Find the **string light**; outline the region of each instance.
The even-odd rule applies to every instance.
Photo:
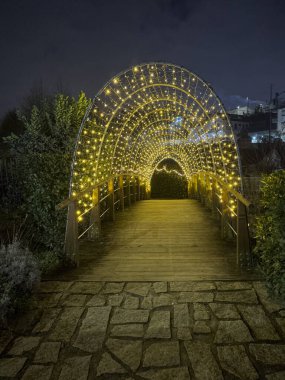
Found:
[[[168,170],[166,166],[161,167],[163,168],[156,168],[155,171],[158,172],[164,172],[168,174],[175,174],[182,177],[185,175],[181,173],[174,169],[172,169]]]
[[[73,167],[71,194],[76,194],[110,177],[124,173],[136,173],[149,189],[153,171],[168,170],[165,168],[157,169],[160,162],[168,158],[174,159],[181,167],[184,174],[177,172],[178,175],[185,175],[188,181],[195,174],[202,172],[212,173],[229,185],[232,189],[238,190],[240,186],[240,179],[237,150],[230,124],[225,111],[218,98],[210,86],[195,74],[181,67],[164,63],[153,63],[135,66],[111,79],[93,100],[78,138]],[[78,202],[78,220],[82,222],[84,213],[92,207],[92,191],[86,193]],[[221,203],[223,198],[221,187],[216,189]],[[235,204],[231,204],[231,213],[235,210]],[[107,186],[100,191],[107,192]]]

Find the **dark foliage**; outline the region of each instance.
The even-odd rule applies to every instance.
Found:
[[[261,214],[256,219],[256,241],[255,254],[272,290],[276,293],[285,297],[285,171],[282,170],[263,177],[261,183],[261,197],[260,201],[261,207]]]

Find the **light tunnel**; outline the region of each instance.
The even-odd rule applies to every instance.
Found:
[[[192,176],[204,172],[211,173],[235,190],[240,191],[240,172],[237,148],[232,129],[223,105],[209,84],[185,68],[171,64],[161,63],[149,63],[135,66],[113,77],[98,93],[87,111],[78,134],[72,167],[70,196],[75,197],[86,189],[93,187],[113,176],[126,174],[139,176],[141,182],[149,186],[154,170],[162,160],[169,158],[175,160],[181,167],[189,182]],[[78,203],[78,214],[80,218],[92,204],[92,194],[87,192]]]

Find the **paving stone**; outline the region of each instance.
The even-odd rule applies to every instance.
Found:
[[[86,301],[87,296],[83,294],[72,294],[68,296],[64,299],[63,303],[63,306],[84,306]]]
[[[210,315],[205,305],[200,303],[194,303],[194,319],[197,320],[208,320],[210,319]]]
[[[145,296],[141,302],[141,308],[144,309],[152,309],[153,305],[152,304],[152,296],[146,296],[146,298]]]
[[[259,379],[259,376],[256,371],[249,359],[246,353],[245,348],[241,345],[237,345],[233,346],[232,345],[228,346],[218,346],[217,348],[219,360],[221,364],[222,368],[230,374],[242,380],[252,380]]]
[[[189,372],[187,367],[180,367],[176,368],[158,369],[155,370],[153,369],[147,371],[141,372],[138,373],[139,376],[144,379],[159,380],[171,380],[175,379],[180,380],[190,380]]]
[[[122,292],[123,289],[125,284],[124,282],[108,282],[110,283],[106,283],[104,288],[102,292],[102,293],[107,294],[114,294]]]
[[[97,367],[97,376],[108,374],[114,374],[127,373],[127,370],[121,366],[118,362],[113,359],[110,354],[106,353],[104,353]]]
[[[17,315],[15,328],[13,325],[13,330],[18,333],[16,334],[23,335],[28,335],[33,328],[39,321],[41,317],[42,311],[43,310],[39,308],[35,305],[29,310],[24,312]]]
[[[218,328],[215,336],[214,343],[238,343],[250,342],[254,341],[247,327],[243,321],[241,320],[235,320],[231,321],[219,321]]]
[[[265,315],[265,313],[260,305],[256,306],[238,305],[238,308],[243,318],[247,323],[252,331],[256,339],[261,340],[281,340],[275,329],[271,323],[270,319]]]
[[[168,311],[154,311],[150,319],[150,320],[145,336],[145,338],[149,339],[150,338],[171,338],[170,323],[170,312]]]
[[[210,344],[205,343],[201,342],[184,342],[185,347],[190,361],[195,375],[196,380],[223,380],[223,376],[221,371],[211,351]]]
[[[53,308],[57,306],[62,296],[62,293],[49,293],[47,294],[37,294],[37,304],[38,304],[40,308]]]
[[[193,333],[198,334],[209,334],[211,333],[211,329],[210,328],[205,321],[196,321],[193,328]]]
[[[12,340],[13,339],[13,335],[12,335],[11,331],[7,330],[3,330],[1,331],[0,340],[0,356],[4,351],[5,349]]]
[[[250,282],[240,281],[216,281],[215,283],[218,291],[219,290],[224,291],[231,290],[239,290],[252,289],[252,285]]]
[[[52,326],[59,314],[61,310],[60,308],[50,308],[44,310],[40,320],[36,325],[33,330],[33,333],[41,333],[48,332]]]
[[[23,367],[27,359],[28,358],[18,357],[20,358],[14,357],[16,358],[4,358],[0,359],[0,377],[15,377],[17,374]]]
[[[148,321],[149,315],[149,310],[139,310],[123,309],[120,308],[116,309],[111,320],[111,323],[114,324],[137,323],[145,323]]]
[[[139,282],[128,282],[126,286],[125,291],[131,293],[142,296],[147,296],[149,291],[151,287],[151,283],[145,282],[147,283]]]
[[[69,342],[75,330],[79,320],[85,308],[79,307],[66,307],[63,311],[52,330],[49,336],[50,341],[51,340]]]
[[[192,340],[192,336],[191,331],[189,327],[178,327],[177,330],[177,339],[180,340]]]
[[[80,282],[75,282],[71,287],[69,290],[70,293],[81,294],[98,294],[102,288],[104,284],[105,283],[100,282],[90,281],[84,281]]]
[[[280,371],[278,372],[277,372],[270,374],[265,377],[266,379],[267,380],[284,380],[285,378],[285,371]]]
[[[123,307],[127,309],[138,309],[139,305],[139,299],[140,298],[128,295],[127,295],[125,299]]]
[[[240,317],[239,313],[238,313],[235,305],[228,304],[214,303],[210,303],[209,305],[215,315],[218,319],[240,319]]]
[[[174,305],[174,297],[170,294],[160,294],[160,295],[153,297],[153,308],[164,306]]]
[[[170,291],[173,292],[185,292],[200,291],[215,290],[216,288],[213,282],[203,282],[191,281],[187,281],[185,282],[170,282]]]
[[[56,363],[57,361],[61,345],[61,342],[45,342],[40,345],[40,346],[36,353],[34,358],[34,362],[39,363]]]
[[[60,373],[59,380],[87,380],[88,376],[91,355],[89,356],[82,356],[67,358],[64,362],[62,369]]]
[[[113,306],[120,306],[122,303],[124,296],[123,294],[113,294],[115,295],[110,295],[108,298],[108,305]]]
[[[179,297],[178,302],[182,303],[189,302],[213,302],[214,296],[214,294],[209,292],[181,292],[179,295]]]
[[[261,302],[267,311],[271,313],[278,311],[284,308],[284,304],[283,304],[276,300],[274,300],[272,295],[270,295],[268,291],[264,282],[254,282],[253,285],[256,291]]]
[[[180,364],[179,343],[175,341],[164,342],[154,343],[145,349],[145,354],[143,363],[143,367],[168,367],[181,365]]]
[[[104,306],[106,302],[106,300],[104,296],[95,295],[87,302],[87,306]]]
[[[23,355],[23,353],[30,351],[39,345],[39,344],[41,337],[38,337],[30,336],[28,337],[19,337],[16,339],[15,340],[12,347],[9,351],[8,354],[11,355]]]
[[[163,293],[167,292],[167,282],[157,282],[153,283],[153,288],[156,294],[157,293]]]
[[[285,317],[285,310],[281,310],[280,309],[279,314],[281,317]]]
[[[279,325],[282,332],[283,337],[285,338],[285,318],[276,318],[276,320],[278,324]]]
[[[144,335],[144,329],[143,324],[127,324],[125,325],[116,325],[112,328],[111,333],[112,336],[116,336],[135,337],[143,337]]]
[[[53,370],[53,366],[52,365],[48,366],[40,365],[30,365],[25,372],[21,380],[48,380],[52,377],[51,376]]]
[[[228,291],[222,292],[218,291],[216,294],[215,298],[215,302],[220,302],[239,303],[254,304],[258,304],[258,302],[255,291],[253,290],[242,290],[238,291]]]
[[[37,292],[42,293],[57,293],[66,291],[72,284],[72,282],[58,281],[42,281],[39,285]]]
[[[110,305],[105,307],[92,307],[88,308],[87,314],[83,320],[76,340],[73,345],[74,346],[84,351],[91,352],[96,352],[100,350],[104,341],[108,323],[111,310]]]
[[[107,348],[121,361],[127,365],[132,371],[136,371],[140,364],[142,353],[142,347],[143,343],[139,340],[133,340],[113,339],[109,339],[106,343]]]
[[[271,365],[284,365],[285,361],[285,345],[278,344],[274,343],[275,344],[250,344],[249,346],[249,350],[252,356],[258,361],[264,363],[262,364]]]
[[[174,305],[174,321],[173,323],[174,327],[189,327],[190,325],[190,320],[188,306],[187,304],[178,304]]]

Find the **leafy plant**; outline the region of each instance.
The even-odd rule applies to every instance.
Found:
[[[91,102],[82,92],[77,100],[61,94],[43,99],[40,107],[34,106],[29,117],[23,114],[19,116],[24,126],[24,133],[19,136],[12,135],[4,139],[9,144],[11,152],[18,160],[18,178],[22,191],[23,202],[21,208],[27,216],[29,221],[33,226],[33,240],[37,242],[43,251],[52,251],[61,256],[63,247],[66,217],[66,212],[55,211],[55,205],[68,196],[70,169],[75,142],[75,138],[87,108]]]
[[[184,176],[183,178],[174,172],[166,172],[163,171],[159,172],[155,172],[152,178],[151,183],[151,194],[152,198],[178,198],[178,199],[187,197],[187,181]]]
[[[262,209],[261,215],[256,218],[256,246],[254,252],[258,259],[260,266],[264,273],[268,281],[270,286],[275,293],[285,297],[285,171],[282,170],[263,177],[261,181],[261,197],[260,202]]]
[[[40,280],[40,272],[36,258],[32,254],[28,249],[22,247],[19,240],[15,239],[12,243],[6,246],[2,246],[0,249],[0,321],[3,323],[8,315],[18,310],[27,300],[30,296],[33,288]]]
[[[42,251],[40,252],[39,252],[35,255],[40,269],[42,274],[45,275],[51,274],[57,271],[61,267],[62,263],[62,262],[58,256],[52,251]]]

